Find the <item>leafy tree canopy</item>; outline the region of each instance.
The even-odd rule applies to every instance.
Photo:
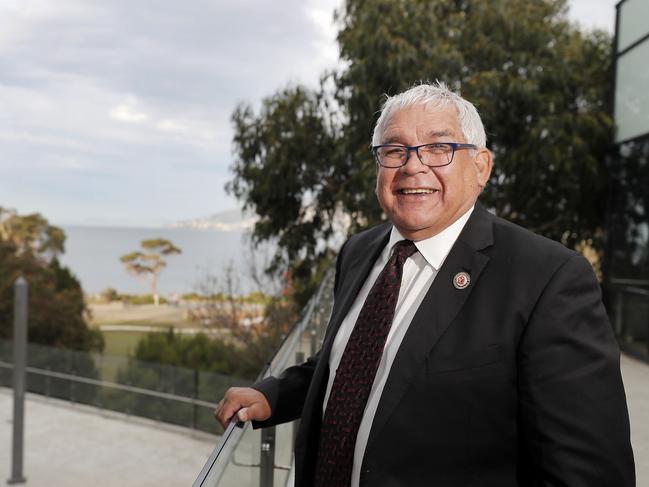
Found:
[[[50,225],[46,219],[39,214],[20,216],[14,211],[0,208],[0,338],[11,338],[13,330],[14,281],[22,275],[29,283],[28,340],[32,343],[62,347],[85,351],[103,351],[103,339],[99,331],[88,329],[85,319],[87,312],[80,283],[68,268],[61,266],[56,256],[63,251],[65,238],[64,230]]]
[[[611,39],[604,32],[582,32],[568,22],[566,0],[346,0],[336,17],[339,28],[338,41],[344,68],[324,74],[318,90],[290,86],[264,99],[259,114],[248,104],[241,104],[231,116],[235,127],[233,177],[227,189],[260,216],[253,234],[258,241],[275,239],[279,242],[274,270],[290,263],[298,288],[305,288],[330,254],[328,247],[337,224],[346,224],[350,233],[384,219],[375,197],[375,165],[369,149],[371,135],[384,94],[396,94],[417,82],[440,79],[479,107],[496,161],[491,180],[481,199],[500,215],[574,248],[580,241],[599,238],[605,202],[606,181],[603,160],[612,138],[610,95]]]
[[[37,213],[21,216],[13,209],[4,208],[0,206],[0,239],[11,242],[19,253],[31,252],[33,256],[45,258],[59,255],[64,252],[65,235],[62,229],[52,225],[41,215]]]
[[[137,251],[131,252],[120,257],[121,262],[125,265],[127,271],[133,275],[147,279],[152,291],[155,305],[159,305],[159,296],[157,290],[157,286],[158,276],[167,264],[163,257],[175,254],[180,254],[181,250],[175,246],[168,240],[160,238],[154,239],[146,239],[141,241],[140,245],[147,252]]]

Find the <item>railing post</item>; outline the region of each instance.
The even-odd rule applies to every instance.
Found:
[[[260,469],[260,487],[273,487],[274,479],[275,442],[275,427],[271,427],[262,429],[261,436]]]
[[[315,327],[312,327],[310,331],[310,356],[314,356],[316,354],[317,350],[317,333]]]
[[[24,426],[24,406],[26,383],[26,354],[27,332],[27,308],[28,284],[23,277],[19,277],[14,283],[14,327],[13,364],[13,381],[14,397],[13,420],[12,463],[12,473],[7,482],[11,484],[25,483],[26,479],[23,474]]]
[[[51,377],[48,375],[46,375],[45,380],[45,394],[47,398],[50,398],[51,394]],[[47,364],[46,369],[48,372],[51,370],[51,365]]]
[[[649,314],[646,318],[647,327],[646,344],[646,351],[649,355]],[[646,295],[647,299],[649,299],[649,295]]]
[[[295,442],[300,425],[300,419],[295,419],[297,420],[293,421],[292,439],[291,452],[294,448]],[[305,360],[305,353],[299,350],[296,354],[296,364],[302,364]]]
[[[199,375],[198,370],[194,369],[193,374],[193,393],[192,395],[193,399],[198,399],[199,383]],[[195,402],[192,405],[192,428],[197,431],[198,421],[198,406]]]
[[[616,289],[615,298],[616,296],[615,317],[615,326],[617,335],[622,339],[624,338],[623,320],[624,314],[624,289],[621,287]]]

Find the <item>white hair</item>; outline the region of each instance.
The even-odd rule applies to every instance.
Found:
[[[474,105],[449,89],[445,83],[437,81],[432,84],[420,84],[394,96],[387,98],[381,109],[381,113],[375,125],[372,140],[372,145],[381,145],[383,134],[391,119],[398,111],[415,106],[423,106],[428,109],[443,110],[450,106],[454,107],[457,113],[459,125],[466,142],[481,147],[486,147],[486,135],[482,121]]]

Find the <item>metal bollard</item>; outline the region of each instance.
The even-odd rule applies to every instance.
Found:
[[[12,463],[12,474],[6,483],[11,484],[25,483],[27,478],[23,475],[24,431],[24,407],[26,383],[26,363],[28,284],[22,276],[15,281],[14,288],[14,335],[13,358],[13,381],[14,397],[13,420]]]

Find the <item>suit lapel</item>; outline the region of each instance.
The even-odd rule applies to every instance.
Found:
[[[329,349],[341,324],[355,300],[357,295],[368,276],[376,260],[389,240],[391,225],[385,224],[377,228],[375,233],[366,245],[356,245],[351,254],[345,257],[346,262],[341,263],[345,268],[345,275],[350,277],[341,280],[341,287],[337,294],[338,298],[334,304],[330,321],[323,343],[322,349],[328,360]]]
[[[476,204],[475,209],[439,271],[413,319],[404,337],[390,370],[372,425],[368,441],[368,450],[390,416],[394,411],[427,356],[463,306],[490,258],[480,251],[493,244],[492,216],[480,205]],[[460,271],[468,272],[471,282],[466,289],[456,289],[453,284],[454,276]]]
[[[303,444],[310,444],[310,438],[316,438],[322,417],[322,402],[324,398],[329,372],[329,356],[337,332],[373,266],[389,239],[391,224],[386,224],[374,229],[366,242],[358,242],[347,253],[343,252],[341,269],[344,269],[344,276],[340,276],[340,288],[337,292],[337,296],[332,313],[318,358],[318,364],[313,376],[303,409],[301,431],[305,435]]]

